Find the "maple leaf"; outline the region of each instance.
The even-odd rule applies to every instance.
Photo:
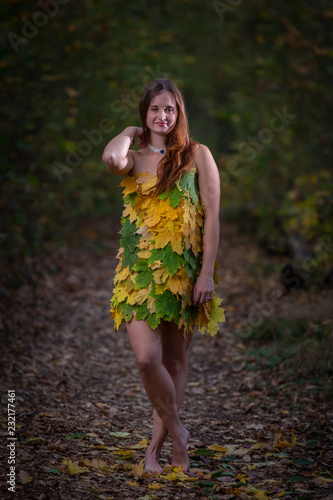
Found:
[[[138,271],[138,273],[135,279],[135,289],[138,289],[147,288],[151,282],[153,277],[153,273],[151,269],[149,268],[147,260],[138,260],[133,267],[134,270]]]
[[[146,300],[151,289],[151,285],[148,286],[150,287],[140,289],[139,291],[135,290],[129,294],[127,300],[128,304],[132,305],[137,304],[141,305]]]
[[[157,483],[151,483],[153,484],[149,484],[148,487],[149,489],[158,490],[163,488],[165,486]]]
[[[32,481],[33,479],[34,478],[25,472],[26,471],[20,470],[19,474],[19,478],[22,484],[25,484]]]
[[[176,295],[182,291],[182,285],[180,280],[178,276],[176,275],[168,278],[167,285],[168,289],[175,295]]]
[[[76,463],[75,463],[70,460],[67,460],[64,456],[62,463],[67,467],[68,471],[71,475],[80,474],[84,473],[89,472],[89,469],[85,467],[81,467]]]
[[[156,174],[154,174],[150,172],[146,172],[142,174],[140,171],[136,179],[136,182],[139,186],[142,194],[145,195],[150,194],[153,189],[154,189],[156,184],[157,178]]]
[[[122,215],[123,215],[124,219],[125,217],[129,217],[130,222],[131,222],[135,221],[137,217],[137,213],[131,205],[132,204],[126,204]]]
[[[131,176],[128,176],[124,178],[120,184],[120,186],[125,187],[125,188],[123,191],[123,196],[126,196],[131,193],[136,192],[137,188],[137,183],[135,177]]]
[[[148,442],[146,438],[143,439],[138,443],[136,445],[132,445],[131,448],[134,449],[146,449],[148,446]]]
[[[132,471],[135,476],[137,476],[141,477],[143,475],[144,471],[144,460],[141,460],[139,463],[134,465]]]
[[[143,249],[145,250],[140,250],[137,255],[139,259],[148,259],[150,256],[151,255],[151,251],[147,249]]]
[[[115,285],[118,281],[122,281],[128,277],[130,273],[128,265],[120,270],[119,271],[115,277],[114,281]]]
[[[165,292],[157,298],[155,302],[156,312],[157,316],[166,320],[170,320],[171,317],[177,324],[180,319],[180,304],[176,297],[168,290],[165,290]]]
[[[156,284],[158,285],[163,284],[165,283],[169,276],[169,274],[164,266],[161,266],[153,272],[154,279]],[[158,293],[157,290],[157,286],[156,289],[156,293]]]
[[[178,182],[178,185],[182,192],[186,192],[191,198],[194,204],[197,204],[199,201],[198,192],[199,192],[198,188],[196,171],[197,170],[193,169],[189,172],[184,173],[181,178]]]
[[[215,443],[207,448],[213,451],[226,452],[228,451],[227,447],[219,445],[216,443]]]
[[[87,459],[84,460],[84,464],[92,467],[99,470],[112,471],[112,467],[111,469],[103,460],[99,460],[95,458],[91,461],[90,461]]]
[[[181,200],[181,193],[177,185],[171,190],[171,191],[169,194],[169,200],[170,206],[174,208],[178,206]]]

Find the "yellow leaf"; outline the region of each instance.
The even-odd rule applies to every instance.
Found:
[[[139,290],[133,290],[133,292],[129,293],[127,297],[127,303],[131,305],[133,305],[136,303],[140,304],[140,305],[146,300],[151,289],[151,285],[148,286],[150,287]]]
[[[235,477],[242,483],[247,483],[247,482],[249,478],[245,475],[247,474],[239,474]]]
[[[123,195],[124,197],[131,193],[136,192],[137,188],[137,183],[135,178],[131,176],[126,176],[128,177],[124,178],[120,184],[120,186],[124,186],[125,188],[123,192]]]
[[[125,208],[122,214],[122,215],[124,218],[128,216],[129,216],[130,221],[133,222],[137,217],[137,213],[131,205],[132,204],[125,204]]]
[[[32,481],[33,479],[33,477],[28,474],[24,471],[21,470],[19,473],[19,478],[22,484],[25,484]]]
[[[137,254],[138,258],[143,259],[147,259],[151,255],[151,251],[149,250],[142,250]]]
[[[81,467],[76,463],[75,463],[70,460],[65,459],[67,458],[63,458],[63,462],[62,462],[66,467],[67,465],[68,470],[71,475],[80,474],[88,472],[90,470],[85,467]]]
[[[154,303],[155,305],[155,298],[151,297],[148,297],[147,303],[147,307],[150,313],[154,313],[156,310]]]
[[[173,276],[168,278],[168,280],[167,284],[168,288],[172,293],[176,295],[176,294],[181,293],[182,286],[180,281],[177,275],[175,275]]]
[[[133,451],[129,450],[121,450],[113,452],[113,454],[120,455],[122,458],[127,459],[132,458],[133,454]]]
[[[140,486],[138,482],[136,481],[127,481],[125,482],[131,486],[139,487]]]
[[[117,296],[117,301],[120,302],[124,301],[128,296],[128,292],[125,288],[121,288],[119,292],[118,292],[116,296]]]
[[[227,452],[228,450],[225,446],[217,445],[219,444],[215,443],[214,444],[208,447],[208,449],[213,450],[211,451]]]
[[[285,491],[283,490],[276,495],[278,498],[279,498],[285,495]]]
[[[265,492],[266,491],[258,490],[257,490],[255,494],[255,498],[259,500],[268,500],[268,498]]]
[[[123,316],[122,313],[116,310],[116,311],[112,313],[111,318],[113,321],[114,319],[115,329],[118,330],[123,320]]]
[[[154,187],[155,187],[157,178],[156,175],[150,172],[146,172],[142,174],[139,171],[139,175],[136,180],[136,181],[139,186],[141,183],[141,191],[143,195],[149,194]]]
[[[146,438],[145,438],[140,441],[140,442],[135,445],[131,446],[132,449],[146,449],[148,446],[148,442]]]
[[[153,484],[149,484],[148,487],[149,489],[158,490],[163,488],[164,486],[157,483],[151,483]]]
[[[165,267],[163,266],[159,267],[161,268],[156,269],[153,273],[154,279],[156,284],[161,284],[165,283],[169,276],[169,275]]]
[[[128,277],[130,275],[129,266],[126,266],[126,267],[122,269],[118,272],[117,279],[115,279],[115,283],[117,283],[119,280],[120,282],[122,281]]]
[[[88,466],[90,466],[96,469],[108,471],[112,470],[103,460],[99,460],[94,458],[91,462],[87,459],[84,460],[84,464]]]
[[[291,445],[294,446],[296,445],[297,441],[297,440],[294,429],[291,430],[292,434]]]
[[[171,482],[172,481],[176,481],[178,478],[177,474],[174,472],[172,472],[168,474],[165,477],[165,479]]]
[[[143,475],[144,471],[144,462],[142,459],[139,463],[134,465],[132,471],[134,475],[141,477]]]

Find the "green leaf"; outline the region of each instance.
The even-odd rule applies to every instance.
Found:
[[[295,459],[291,461],[294,463],[294,464],[302,466],[307,465],[312,465],[313,463],[313,462],[307,459]]]
[[[181,197],[181,193],[178,188],[179,187],[175,186],[170,193],[169,200],[169,202],[170,206],[174,208],[179,205]]]
[[[291,477],[288,481],[293,482],[307,482],[310,480],[306,477],[301,475],[295,475]]]
[[[225,468],[221,469],[213,473],[211,476],[212,479],[220,477],[224,472],[226,470],[224,469]]]
[[[61,473],[58,469],[54,468],[51,468],[47,471],[54,474],[60,475]]]
[[[159,295],[156,299],[155,303],[156,313],[157,317],[167,320],[171,320],[171,317],[174,322],[178,323],[180,319],[180,307],[181,307],[180,303],[177,299],[169,290],[165,290],[163,294]]]
[[[218,483],[214,482],[205,480],[200,480],[196,482],[194,482],[192,483],[200,486],[211,487],[212,487],[216,485]]]
[[[130,203],[132,207],[133,207],[135,200],[137,196],[137,192],[134,192],[129,194],[125,197],[124,198],[124,203]]]
[[[196,456],[215,456],[215,452],[214,454],[211,450],[202,449],[198,449],[191,455],[195,457]]]
[[[85,437],[83,433],[79,432],[78,433],[70,434],[66,436],[66,439],[78,439],[83,438]]]
[[[118,304],[118,308],[121,312],[125,321],[130,321],[131,317],[132,319],[133,310],[134,310],[133,306],[132,306],[127,303],[127,298],[126,301]]]
[[[160,322],[160,321],[156,316],[155,314],[150,314],[146,319],[147,323],[151,328],[155,330],[159,324]]]
[[[164,265],[167,270],[168,274],[171,276],[176,273],[177,269],[181,268],[181,263],[178,254],[172,250],[172,247],[170,241],[164,249],[165,251],[165,256],[163,260],[162,261],[162,265]]]
[[[136,305],[135,307],[136,315],[136,319],[139,320],[145,320],[150,313],[147,307],[147,300],[140,305]]]
[[[122,265],[123,268],[129,265],[131,271],[137,259],[138,248],[137,245],[140,239],[140,235],[136,231],[136,225],[134,221],[132,224],[128,218],[123,221],[123,225],[119,233],[123,236],[120,239],[120,246],[124,248],[123,260]]]
[[[130,433],[128,432],[111,432],[109,433],[111,436],[118,437],[126,437],[130,436]]]
[[[134,270],[138,271],[138,273],[135,279],[135,289],[138,290],[145,288],[147,288],[151,282],[153,278],[153,274],[152,270],[148,267],[148,262],[145,260],[139,260],[133,267]]]
[[[191,172],[188,172],[183,175],[179,182],[179,186],[181,190],[185,192],[187,191],[192,199],[193,203],[197,204],[199,200],[198,193],[198,189],[195,170],[191,170]]]
[[[228,461],[233,462],[238,458],[234,455],[225,455],[227,456],[223,456],[223,461]],[[230,468],[230,465],[229,466]]]

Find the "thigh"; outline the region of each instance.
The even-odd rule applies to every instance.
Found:
[[[168,359],[186,359],[193,335],[191,334],[184,338],[183,329],[179,329],[177,324],[170,322],[163,322],[160,329],[161,333],[161,338],[163,353],[163,358]]]
[[[149,325],[144,321],[139,321],[134,318],[126,325],[128,334],[133,352],[138,362],[145,362],[153,360],[160,362],[162,361],[162,350],[161,339],[159,331],[155,331],[149,327]]]

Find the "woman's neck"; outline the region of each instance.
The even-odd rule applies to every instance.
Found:
[[[166,149],[166,143],[165,136],[159,135],[160,134],[151,133],[150,138],[149,144],[152,146],[157,149]]]

